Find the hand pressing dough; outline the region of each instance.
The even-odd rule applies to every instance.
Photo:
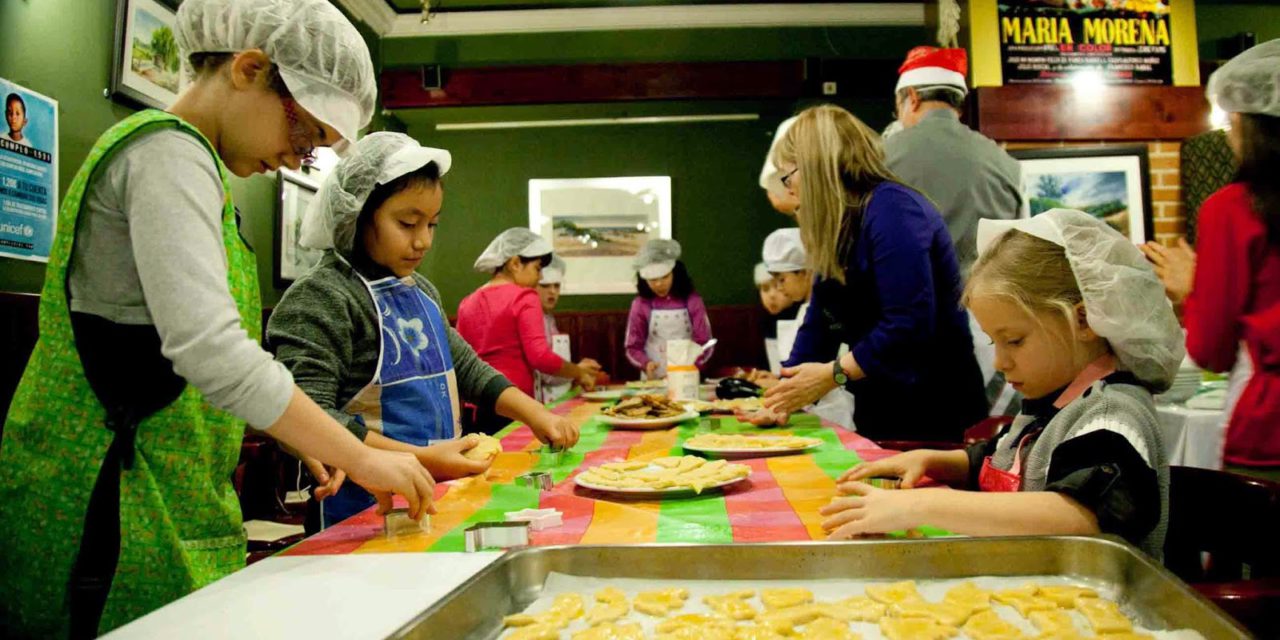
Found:
[[[880,629],[888,640],[947,640],[955,636],[958,631],[955,627],[950,627],[940,624],[933,620],[922,618],[900,618],[886,617],[881,619],[879,623]]]
[[[491,436],[483,434],[476,434],[474,437],[479,439],[477,444],[471,448],[463,452],[464,457],[473,460],[490,460],[502,451],[502,446],[499,440]]]
[[[866,587],[866,595],[876,601],[886,605],[890,605],[911,600],[924,600],[917,590],[915,581],[903,581],[889,584],[874,584]]]
[[[813,602],[813,593],[807,589],[795,587],[796,588],[781,588],[763,589],[760,593],[760,599],[766,609],[772,610],[777,609],[783,609]]]
[[[1096,634],[1105,634],[1126,633],[1132,631],[1132,623],[1120,610],[1117,604],[1108,600],[1084,597],[1076,600],[1076,608],[1088,621]]]
[[[963,631],[970,640],[1022,640],[1026,637],[1019,628],[1000,617],[995,611],[987,610],[971,617],[963,627]]]

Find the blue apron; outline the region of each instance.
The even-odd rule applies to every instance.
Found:
[[[368,428],[400,442],[421,446],[456,438],[460,432],[458,387],[448,343],[448,324],[438,305],[418,287],[412,276],[402,279],[389,276],[372,282],[361,277],[374,302],[381,331],[379,362],[374,378],[344,407],[344,411],[361,419]],[[375,497],[349,480],[337,493],[321,502],[322,527],[327,527],[375,505]]]

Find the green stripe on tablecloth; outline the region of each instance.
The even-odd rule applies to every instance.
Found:
[[[594,417],[581,424],[578,443],[570,449],[558,454],[559,460],[544,446],[541,450],[538,462],[533,466],[532,471],[541,471],[550,472],[555,482],[559,483],[567,479],[583,462],[586,454],[597,450],[602,446],[610,432],[610,428]]]
[[[715,490],[700,495],[669,499],[661,502],[657,527],[657,542],[729,543],[733,541],[732,529],[722,491]],[[683,455],[682,443],[687,439],[708,431],[710,423],[704,416],[697,421],[683,424],[677,428],[677,442],[668,455]]]
[[[535,487],[518,486],[514,484],[493,484],[491,488],[491,497],[486,505],[427,549],[432,552],[465,551],[465,529],[481,522],[500,522],[505,521],[505,512],[538,508],[540,496],[538,491]]]

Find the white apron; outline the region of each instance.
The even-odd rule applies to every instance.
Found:
[[[535,399],[545,404],[556,400],[568,393],[574,381],[554,376],[535,371]],[[559,334],[553,316],[544,313],[544,328],[547,340],[553,352],[566,361],[572,361],[569,335]]]
[[[844,389],[838,388],[829,392],[813,404],[805,408],[805,412],[810,413],[852,431],[856,431],[853,418],[854,408],[854,399],[851,393]],[[809,308],[807,300],[799,309],[795,320],[777,320],[777,336],[778,352],[782,360],[789,359],[801,326]],[[773,372],[780,373],[780,366]]]
[[[692,340],[692,327],[691,318],[687,308],[661,310],[652,309],[650,313],[647,339],[645,347],[646,354],[650,360],[658,363],[658,368],[651,379],[660,379],[666,377],[666,355],[667,341],[679,339]]]

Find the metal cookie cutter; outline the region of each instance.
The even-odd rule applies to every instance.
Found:
[[[877,488],[897,490],[901,488],[901,477],[874,477],[867,479],[867,484]]]
[[[491,550],[504,550],[528,546],[530,524],[526,522],[482,522],[468,528],[464,531],[466,552],[473,552]]]
[[[384,532],[387,539],[408,535],[429,532],[431,528],[429,515],[424,515],[421,520],[416,521],[409,517],[409,508],[395,508],[384,515]]]
[[[542,471],[537,471],[524,474],[516,477],[516,484],[519,486],[534,487],[541,491],[550,491],[554,485],[554,479],[550,472]]]
[[[558,465],[561,463],[565,449],[562,447],[558,447],[550,445],[545,445],[540,450],[540,459],[548,462],[553,465]]]

